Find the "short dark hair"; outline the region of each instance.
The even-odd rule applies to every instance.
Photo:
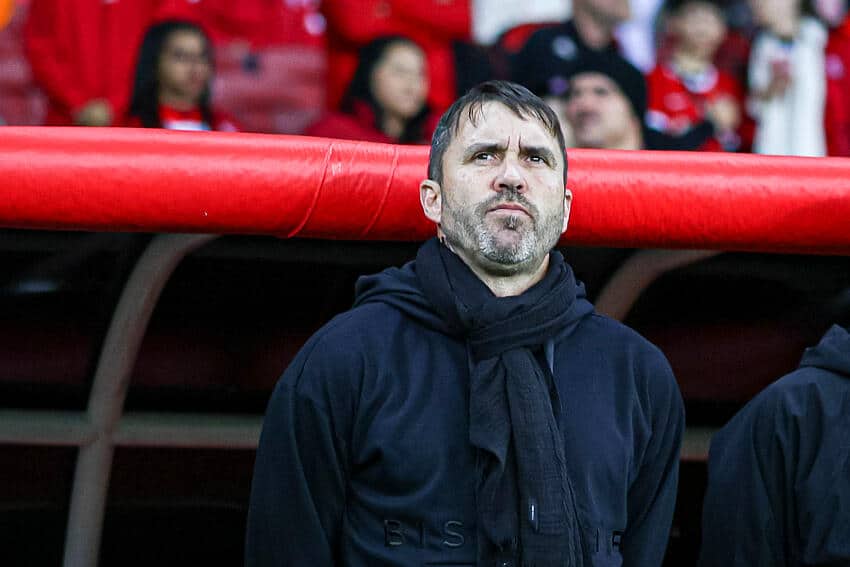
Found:
[[[166,20],[154,24],[147,28],[137,56],[135,74],[128,115],[139,119],[144,128],[162,128],[159,116],[159,81],[158,68],[166,43],[173,33],[186,31],[199,34],[203,39],[205,46],[205,54],[213,65],[209,36],[202,27],[192,21],[184,20]],[[210,100],[210,79],[200,98],[198,104],[203,120],[212,127],[214,123]]]
[[[372,89],[372,76],[376,68],[389,49],[399,45],[411,46],[422,52],[422,47],[408,37],[399,35],[389,35],[376,38],[360,49],[358,56],[358,63],[354,74],[340,103],[340,109],[343,113],[355,115],[357,102],[366,103],[374,115],[374,125],[377,130],[383,130],[383,125],[385,110],[377,100]],[[420,111],[406,122],[397,143],[408,144],[420,143],[426,136],[424,132],[426,122],[430,113],[430,109],[425,102]]]
[[[565,185],[567,174],[566,149],[565,142],[558,117],[544,101],[521,85],[504,80],[493,80],[478,84],[454,102],[450,108],[444,113],[439,121],[432,137],[428,171],[428,178],[443,183],[443,157],[446,150],[460,126],[461,117],[465,111],[471,124],[476,125],[480,117],[482,108],[486,102],[497,102],[505,106],[520,118],[536,118],[555,137],[564,160],[563,176]]]

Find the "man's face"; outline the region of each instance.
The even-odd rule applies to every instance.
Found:
[[[482,107],[477,126],[471,123],[466,112],[462,113],[458,131],[447,148],[443,158],[443,181],[438,187],[439,201],[430,210],[423,199],[426,215],[438,224],[449,246],[471,266],[492,274],[503,275],[535,272],[566,229],[570,197],[563,184],[564,156],[555,137],[535,118],[521,119],[501,103],[489,102]]]
[[[202,35],[194,31],[188,30],[179,30],[170,34],[164,44],[159,63],[159,76],[160,94],[167,93],[175,97],[197,104],[206,87],[211,75],[211,65],[206,43]]]
[[[613,80],[599,73],[583,73],[571,78],[565,108],[565,114],[572,128],[575,143],[577,147],[611,149],[619,148],[622,141],[628,134],[628,129],[634,128],[634,114],[628,100]]]

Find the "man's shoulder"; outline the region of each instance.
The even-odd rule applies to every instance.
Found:
[[[588,340],[609,351],[611,355],[621,355],[631,357],[637,357],[651,361],[656,360],[667,365],[667,358],[660,349],[634,329],[618,321],[604,315],[594,312],[586,320],[582,328]]]
[[[387,338],[395,335],[403,322],[403,316],[391,307],[380,303],[371,303],[355,307],[334,317],[311,336],[288,366],[279,383],[283,387],[291,387],[303,393],[325,392],[329,385],[340,386],[345,383],[354,384],[374,363],[388,352],[386,346]]]
[[[387,304],[380,302],[372,302],[356,306],[337,315],[319,329],[311,338],[305,346],[323,351],[323,355],[332,354],[351,354],[361,347],[367,347],[375,341],[382,341],[398,327],[404,323],[405,318],[402,313]]]
[[[828,369],[808,366],[802,366],[783,376],[762,390],[748,405],[744,411],[749,411],[755,419],[775,421],[775,416],[781,416],[779,422],[786,423],[795,419],[804,419],[811,414],[819,414],[824,411],[824,407],[845,399],[850,400],[850,378],[838,374]]]
[[[571,341],[580,352],[583,360],[599,360],[598,369],[605,369],[611,380],[618,384],[618,388],[638,393],[639,397],[661,397],[667,399],[679,397],[679,389],[671,367],[665,355],[659,348],[633,329],[616,320],[595,312],[584,319],[582,324],[576,331],[576,338]]]

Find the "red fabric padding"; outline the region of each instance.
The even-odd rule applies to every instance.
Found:
[[[433,227],[422,215],[418,199],[418,183],[425,176],[428,148],[288,136],[126,129],[9,127],[0,129],[0,226],[25,228],[168,232],[253,233],[336,239],[385,240],[421,240],[433,234]],[[702,153],[570,150],[568,184],[574,195],[573,212],[565,244],[635,247],[676,247],[850,255],[850,160],[837,158],[798,158]]]

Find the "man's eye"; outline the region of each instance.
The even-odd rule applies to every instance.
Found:
[[[479,161],[488,161],[494,158],[493,154],[492,154],[488,152],[479,152],[474,155],[474,160]]]
[[[528,159],[532,162],[535,163],[544,164],[548,164],[548,162],[544,156],[538,155],[530,155]]]

